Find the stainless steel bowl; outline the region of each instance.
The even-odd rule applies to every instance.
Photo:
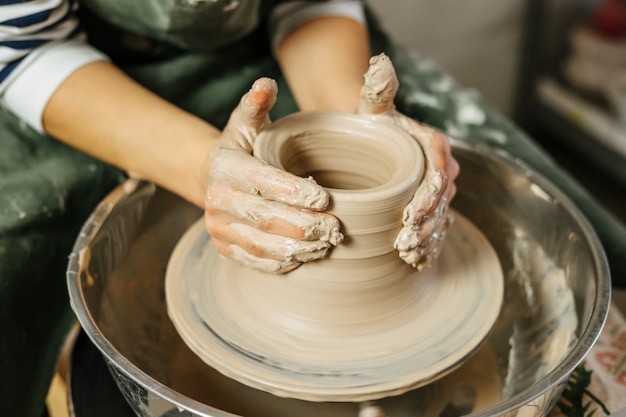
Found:
[[[540,176],[511,158],[453,140],[453,152],[461,166],[457,195],[452,205],[481,229],[498,253],[505,275],[505,301],[499,318],[483,349],[483,354],[469,360],[468,366],[429,386],[377,403],[392,417],[429,415],[450,416],[456,415],[491,416],[509,415],[544,416],[555,403],[569,375],[589,351],[599,334],[606,318],[610,296],[610,280],[608,266],[598,239],[588,223],[566,197]],[[199,210],[178,198],[145,182],[129,180],[111,193],[97,208],[84,226],[71,254],[68,270],[68,285],[73,308],[84,330],[105,358],[121,392],[139,416],[161,417],[180,416],[358,416],[359,403],[314,403],[278,397],[246,387],[221,375],[207,366],[190,351],[179,337],[167,316],[164,291],[164,273],[170,254],[181,235],[202,214]],[[471,372],[483,372],[477,379]],[[486,382],[472,385],[472,380]],[[465,377],[457,372],[470,372]]]

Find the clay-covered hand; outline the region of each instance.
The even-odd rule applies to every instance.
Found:
[[[399,85],[392,63],[386,55],[382,54],[371,58],[370,63],[361,92],[361,98],[357,110],[358,114],[367,114],[384,119],[402,128],[419,142],[425,155],[425,172],[424,177],[412,200],[405,208],[403,214],[403,226],[395,241],[395,247],[399,252],[400,257],[407,263],[420,270],[428,266],[437,259],[448,227],[452,219],[448,209],[456,190],[454,181],[459,172],[459,165],[452,155],[449,140],[443,133],[435,129],[421,124],[397,111],[393,103]]]
[[[274,80],[261,78],[254,83],[250,91],[243,96],[238,106],[232,113],[215,149],[208,159],[209,179],[205,202],[205,224],[219,253],[254,268],[269,272],[282,273],[290,271],[304,262],[324,257],[328,249],[342,240],[339,221],[333,216],[324,212],[330,201],[326,191],[311,179],[298,177],[270,165],[252,156],[253,143],[259,132],[270,123],[268,113],[276,101],[277,86]]]

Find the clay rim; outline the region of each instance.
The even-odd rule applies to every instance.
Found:
[[[387,153],[386,157],[397,161],[395,168],[386,181],[377,185],[358,189],[341,189],[322,185],[330,194],[334,203],[348,202],[353,203],[367,203],[373,200],[382,201],[394,196],[405,194],[408,189],[414,189],[423,178],[425,161],[421,147],[415,139],[402,129],[372,116],[326,111],[313,111],[290,114],[274,122],[260,133],[255,140],[253,154],[271,165],[293,173],[293,169],[283,155],[293,153],[295,147],[294,143],[310,137],[325,134],[340,135],[359,138],[349,138],[353,145],[356,139],[367,141],[365,145],[378,148]],[[407,155],[415,155],[414,164],[397,163],[406,160]],[[338,150],[349,153],[351,148],[340,149],[342,144],[332,144]],[[397,205],[397,199],[392,199],[389,204]],[[315,152],[319,151],[310,149],[306,152]]]

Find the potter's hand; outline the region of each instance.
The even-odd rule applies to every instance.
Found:
[[[445,135],[437,130],[420,124],[396,110],[393,103],[398,87],[398,81],[392,64],[388,57],[383,54],[371,58],[365,79],[357,112],[361,114],[371,114],[378,118],[382,118],[404,129],[420,143],[425,155],[425,171],[424,178],[411,201],[405,208],[403,214],[403,227],[396,238],[395,246],[403,260],[419,270],[430,265],[438,256],[452,215],[448,213],[449,204],[456,191],[454,180],[459,172],[459,165],[452,156],[449,140]]]
[[[261,78],[255,82],[250,91],[243,96],[238,106],[233,112],[219,140],[218,145],[209,158],[209,179],[205,202],[205,224],[219,253],[254,268],[269,272],[284,273],[295,268],[303,262],[324,257],[330,246],[339,243],[343,237],[339,230],[339,221],[332,215],[322,212],[329,205],[329,197],[325,190],[312,180],[295,176],[265,163],[251,155],[253,144],[258,133],[270,123],[268,112],[276,101],[277,86],[273,79]]]

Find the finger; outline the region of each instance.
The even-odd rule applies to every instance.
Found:
[[[448,218],[448,214],[447,211],[435,216],[430,216],[424,219],[424,221],[417,225],[403,226],[402,230],[398,235],[395,244],[395,248],[400,251],[410,251],[416,248],[422,247],[426,247],[430,244],[428,242],[442,233]]]
[[[412,206],[414,215],[429,215],[440,203],[441,197],[448,191],[451,174],[458,175],[458,164],[451,154],[451,148],[447,136],[435,129],[422,125],[407,117],[401,116],[398,121],[406,131],[420,143],[424,154],[425,162],[425,170],[421,185],[409,206]],[[416,218],[411,221],[420,221]]]
[[[460,166],[457,160],[451,155],[448,164],[449,169],[448,190],[449,200],[452,200],[456,194],[456,185],[455,181],[460,173]]]
[[[295,261],[288,262],[264,258],[259,258],[248,253],[238,246],[229,244],[224,241],[213,239],[212,241],[218,253],[226,257],[234,260],[242,264],[247,267],[256,269],[264,272],[280,274],[288,272],[298,267],[302,263]]]
[[[278,89],[276,81],[267,77],[263,77],[256,80],[253,84],[250,90],[244,97],[242,101],[242,112],[247,119],[249,124],[253,126],[260,127],[264,122],[267,115],[275,103]]]
[[[453,182],[449,184],[448,189],[449,201],[451,201],[456,195],[457,190],[456,183]]]
[[[450,147],[447,138],[440,132],[434,129],[429,129],[431,134],[427,144],[428,148],[432,153],[431,161],[433,160],[437,168],[442,170],[447,168],[447,163],[449,160],[450,151]]]
[[[394,69],[390,59],[383,53],[370,58],[368,70],[364,76],[365,80],[361,91],[361,95],[359,103],[357,107],[357,113],[366,114],[381,114],[388,113],[394,110],[394,103],[395,96],[399,87],[399,83]]]
[[[460,166],[458,162],[453,156],[450,142],[447,136],[438,130],[427,128],[433,132],[428,144],[430,152],[425,151],[425,155],[439,171],[445,173],[445,178],[444,185],[447,189],[448,200],[451,201],[456,193],[456,185],[454,183],[460,172]]]
[[[448,170],[447,191],[448,201],[451,202],[455,196],[457,189],[455,181],[458,176],[460,172],[460,166],[457,160],[450,155],[448,163],[447,162]]]
[[[453,161],[456,165],[453,169],[457,169],[456,175],[458,172],[458,166],[451,153],[451,146],[448,137],[442,132],[429,126],[421,124],[414,120],[396,111],[390,115],[390,120],[399,127],[404,130],[415,139],[421,146],[426,158],[430,164],[441,171],[450,174],[450,168],[448,164]]]
[[[428,163],[437,169],[443,172],[448,172],[447,162],[451,157],[451,149],[449,141],[446,135],[436,129],[423,125],[408,117],[396,112],[393,119],[396,124],[416,139],[421,146]]]
[[[237,248],[256,258],[290,263],[295,262],[307,262],[325,257],[331,245],[327,242],[321,241],[303,241],[265,232],[241,223],[230,223],[219,228],[217,235],[212,235],[219,244],[221,252],[227,256],[234,257],[238,252]],[[228,249],[223,246],[227,241]]]
[[[238,105],[233,112],[223,132],[220,147],[225,148],[237,148],[244,149],[248,154],[252,152],[254,140],[260,131],[270,123],[269,116],[269,112],[274,105],[276,101],[278,87],[276,82],[269,78],[264,77],[256,80],[249,91],[243,96]]]
[[[427,170],[424,177],[415,192],[411,200],[405,207],[403,211],[403,217],[402,221],[404,226],[411,227],[415,227],[423,221],[424,217],[428,216],[437,209],[442,200],[445,177],[438,171],[433,169]]]
[[[213,159],[211,184],[224,184],[244,193],[252,195],[258,195],[264,198],[296,207],[314,210],[324,210],[329,206],[330,200],[328,193],[311,178],[302,178],[272,166],[240,150],[232,150],[226,149],[219,152]]]
[[[243,249],[253,256],[290,262],[292,261],[305,262],[322,258],[326,256],[328,250],[331,246],[331,243],[319,240],[311,241],[303,241],[265,232],[250,226],[240,223],[231,223],[230,228],[233,233],[230,237],[232,238],[231,243]]]
[[[301,265],[301,262],[293,261],[281,261],[258,257],[252,255],[236,245],[231,245],[232,253],[231,258],[236,261],[247,266],[248,267],[270,273],[281,274],[289,272]]]
[[[205,207],[206,213],[206,227],[209,232],[216,228],[217,223],[226,223],[235,222],[244,223],[263,231],[295,239],[309,241],[319,240],[336,245],[344,239],[340,229],[340,223],[338,219],[330,214],[322,212],[303,210],[286,205],[266,200],[260,197],[246,195],[241,193],[218,189],[213,193],[221,197],[217,199],[208,197]]]
[[[440,222],[436,223],[434,227],[429,227],[429,232],[415,228],[403,227],[398,234],[394,243],[394,247],[398,250],[399,255],[406,263],[419,270],[421,270],[431,265],[439,256],[449,226],[453,220],[453,216],[447,212]]]

